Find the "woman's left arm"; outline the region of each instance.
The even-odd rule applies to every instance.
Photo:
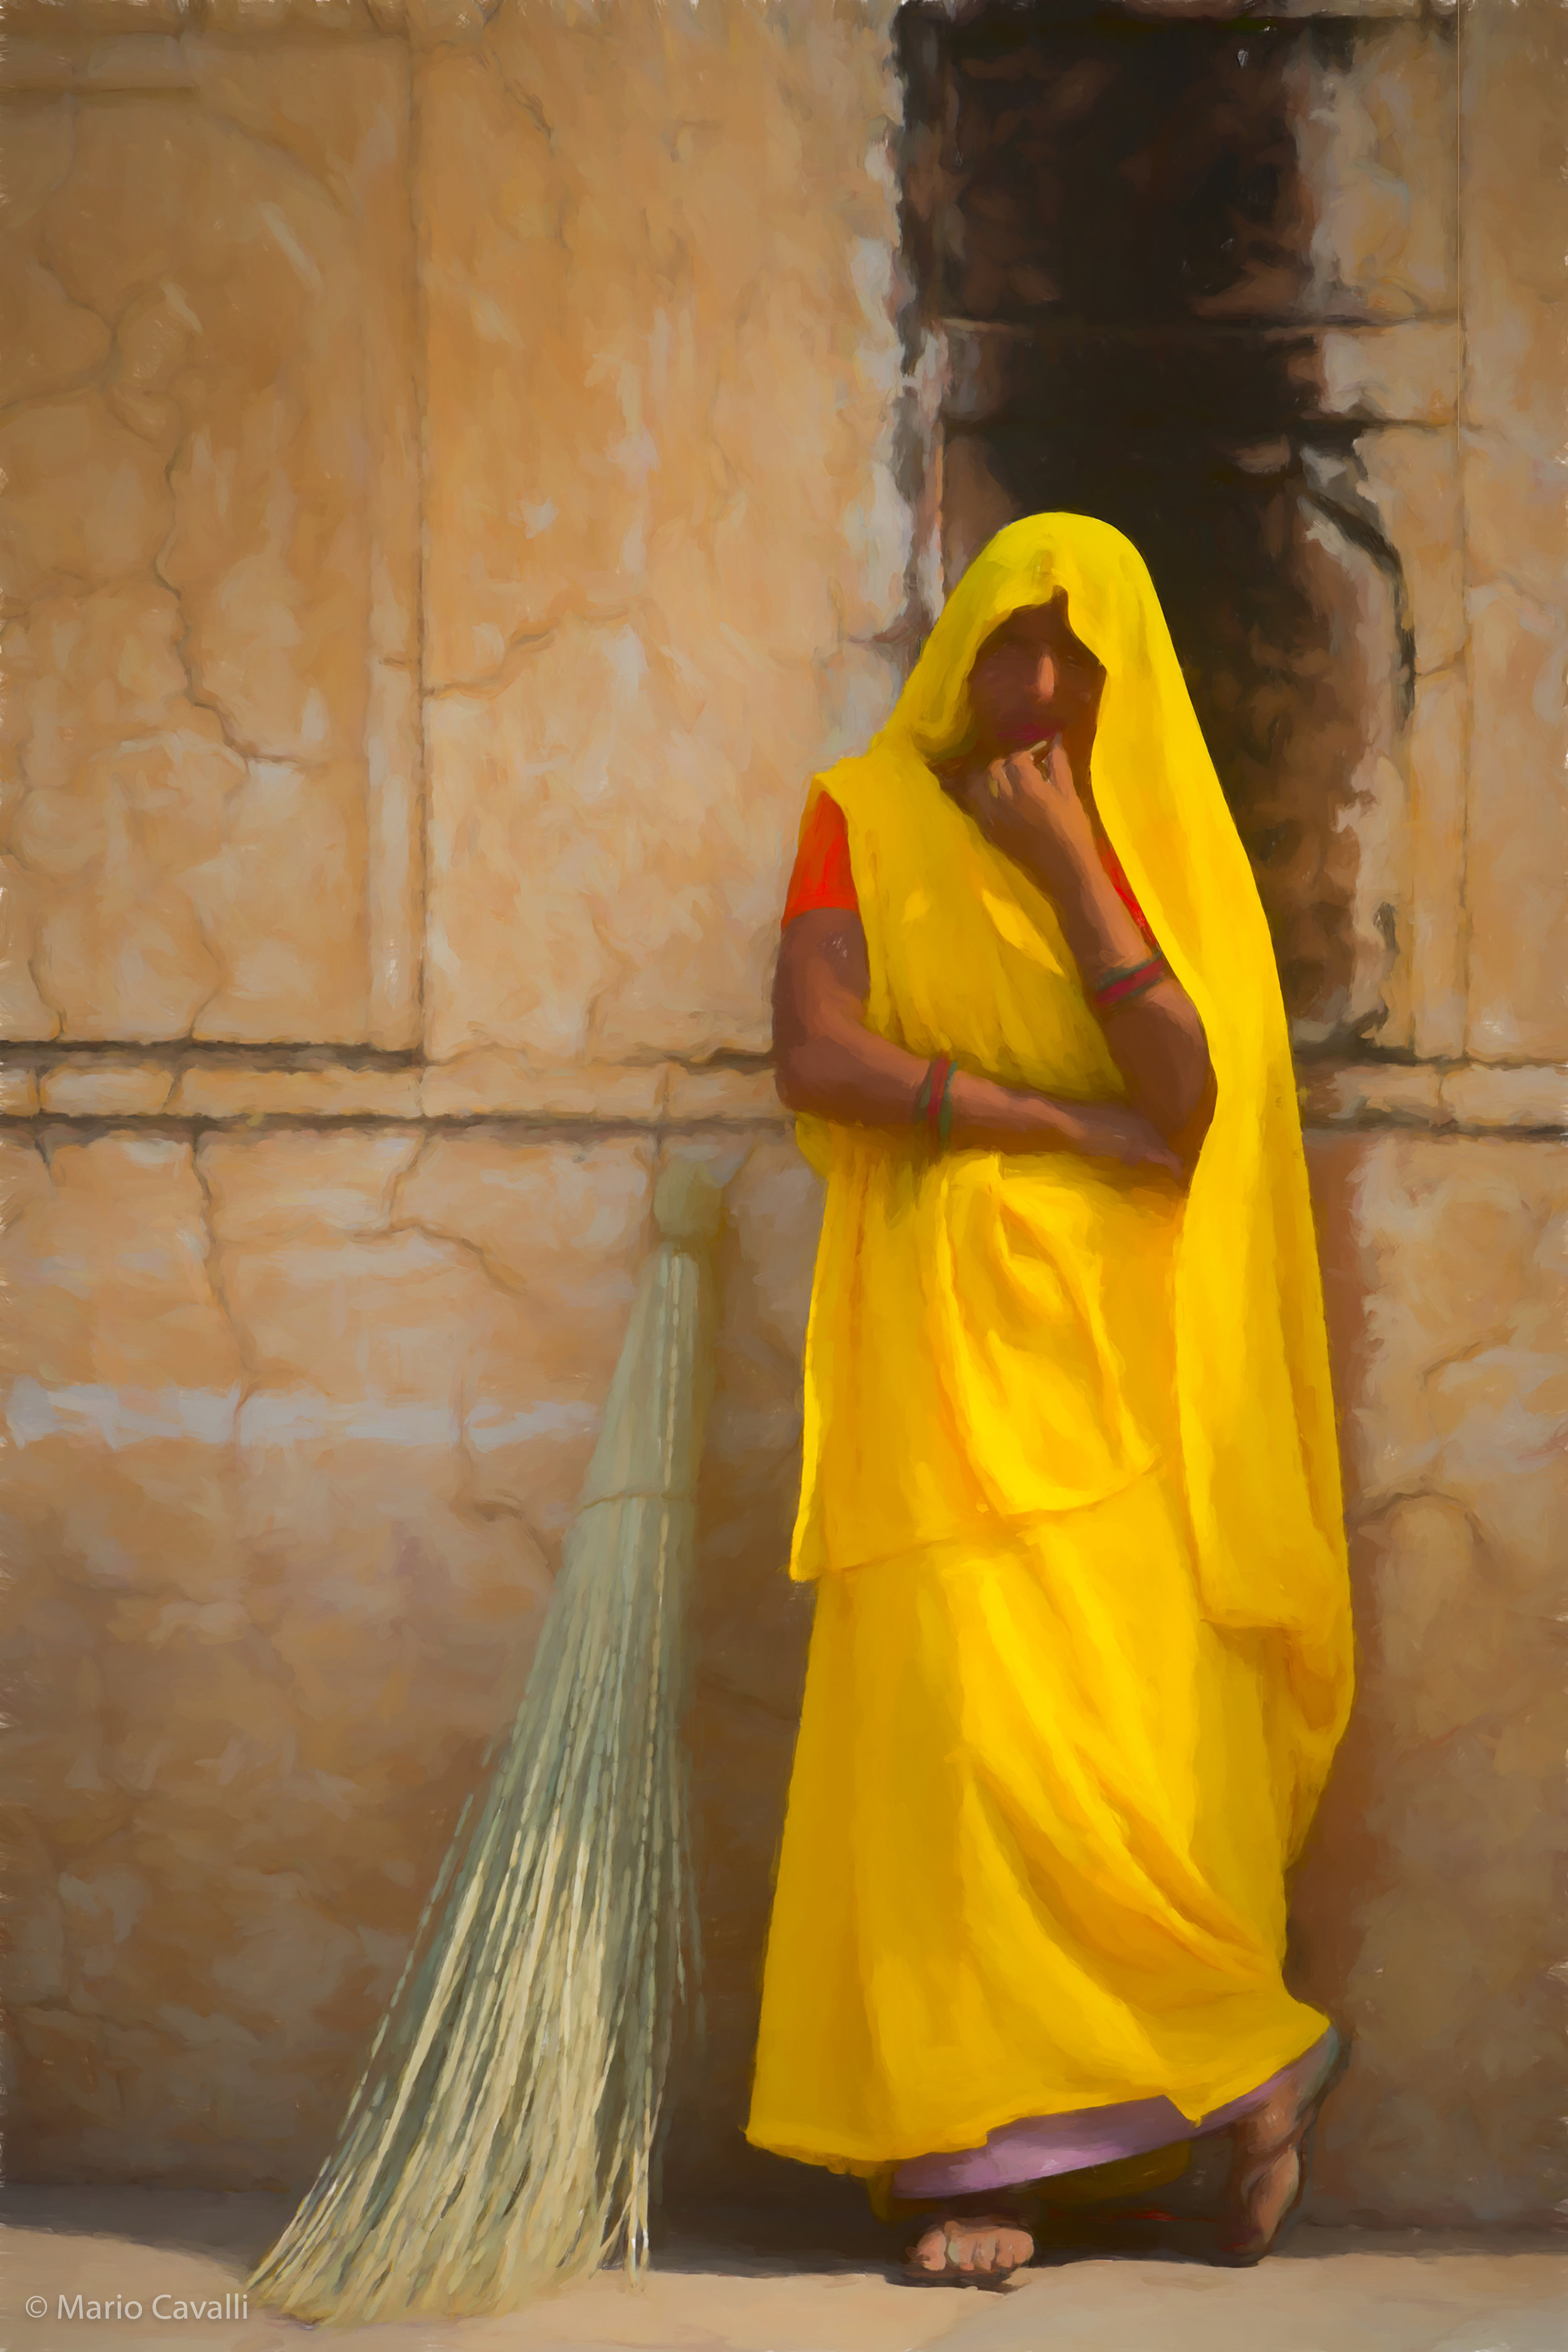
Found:
[[[1148,943],[1107,875],[1064,749],[1057,742],[1043,761],[1021,752],[945,786],[981,829],[1050,897],[1089,996],[1110,973],[1148,961]],[[1207,1045],[1196,1008],[1175,978],[1164,970],[1153,984],[1100,1013],[1109,1049],[1127,1085],[1130,1099],[1190,1166],[1212,1115],[1215,1088]]]

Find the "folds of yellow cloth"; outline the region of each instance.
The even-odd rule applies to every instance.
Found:
[[[1319,1273],[1287,1026],[1266,921],[1145,566],[1121,534],[1087,517],[1033,516],[997,533],[949,598],[890,719],[867,750],[815,781],[843,810],[868,954],[867,1026],[909,1051],[1073,1101],[1114,1102],[1127,1093],[1049,897],[943,793],[933,770],[973,735],[966,681],[980,645],[1006,614],[1066,591],[1069,623],[1107,669],[1092,759],[1094,807],[1206,1036],[1217,1098],[1188,1184],[1063,1151],[936,1150],[921,1136],[801,1118],[796,1133],[827,1185],[805,1354],[804,1470],[790,1572],[817,1582],[816,1625],[767,1955],[749,2137],[764,2147],[874,2179],[906,2158],[975,2147],[1007,2122],[1150,2098],[1206,2116],[1299,2058],[1325,2025],[1282,1984],[1286,1864],[1304,1835],[1350,1706],[1352,1655],[1339,1467]]]
[[[749,2139],[774,2151],[863,2176],[935,2149],[973,2147],[1008,2120],[1162,2095],[1192,2118],[1213,2112],[1293,2060],[1322,2032],[1325,2021],[1284,1989],[1283,1855],[1289,1831],[1295,1727],[1271,1633],[1216,1628],[1201,1610],[1179,1489],[1163,1465],[1100,1502],[997,1534],[885,1560],[821,1581],[769,1941]]]

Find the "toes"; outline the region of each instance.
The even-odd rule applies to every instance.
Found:
[[[1011,2227],[993,2227],[972,2233],[958,2258],[960,2267],[990,2277],[1016,2268],[1028,2260],[1033,2252],[1033,2240],[1027,2233]]]
[[[1033,2240],[1028,2231],[1002,2223],[967,2227],[951,2224],[931,2226],[908,2251],[907,2259],[911,2268],[936,2273],[950,2269],[969,2277],[992,2277],[1009,2272],[1032,2259]]]

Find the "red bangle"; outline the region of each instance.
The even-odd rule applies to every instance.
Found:
[[[1166,975],[1167,968],[1162,956],[1156,955],[1140,965],[1114,975],[1092,992],[1096,1010],[1103,1011],[1142,992]]]

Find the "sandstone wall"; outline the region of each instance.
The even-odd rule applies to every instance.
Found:
[[[739,2147],[758,1961],[809,1615],[782,1570],[798,1455],[798,1360],[817,1207],[762,1063],[775,916],[805,774],[869,731],[941,583],[962,468],[939,410],[952,350],[905,315],[889,7],[710,0],[691,10],[442,0],[38,0],[9,9],[1,80],[8,228],[0,259],[6,910],[3,1153],[9,1693],[5,1775],[13,2177],[301,2185],[326,2144],[489,1731],[516,1697],[625,1318],[661,1152],[700,1151],[728,1181],[719,1389],[707,1454],[695,1711],[711,2039],[682,2096],[672,2185],[804,2194],[812,2183]],[[1352,866],[1399,877],[1392,950],[1376,967],[1398,1052],[1303,1064],[1342,1384],[1366,1660],[1362,1711],[1300,1889],[1300,1968],[1362,2037],[1322,2156],[1319,2210],[1394,2218],[1533,2215],[1560,2195],[1550,1968],[1561,1960],[1560,1488],[1567,1011],[1549,934],[1563,903],[1559,406],[1561,12],[1480,0],[1459,31],[1412,5],[1347,33],[1291,119],[1321,201],[1315,300],[1372,252],[1392,309],[1323,345],[1324,403],[1361,427],[1372,382],[1393,425],[1362,478],[1414,582],[1415,710]],[[1437,202],[1460,100],[1459,236]]]

